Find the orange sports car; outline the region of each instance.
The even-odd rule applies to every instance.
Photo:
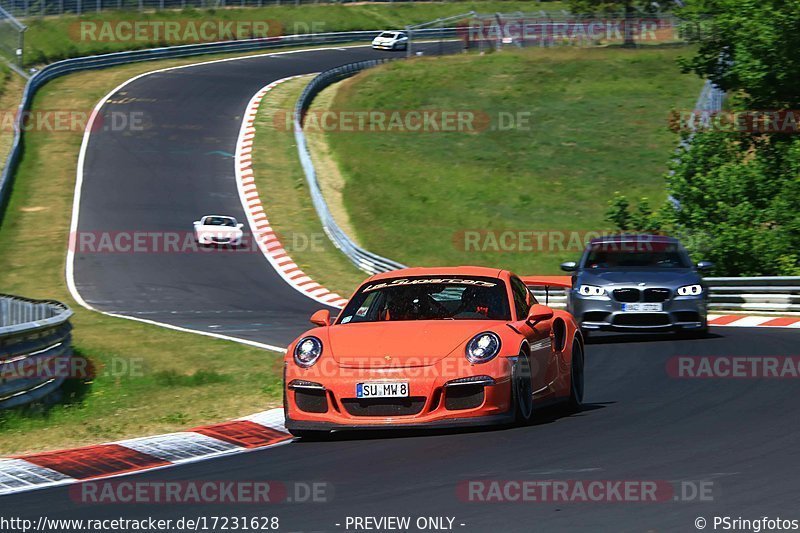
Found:
[[[412,268],[371,276],[355,292],[339,316],[332,321],[328,310],[317,311],[310,320],[316,327],[303,334],[288,347],[285,362],[285,401],[286,426],[295,437],[320,437],[332,431],[356,429],[446,427],[529,421],[535,405],[564,401],[573,411],[581,408],[584,385],[584,341],[572,315],[538,304],[527,285],[568,286],[570,282],[522,278],[504,270],[479,267],[449,268]]]

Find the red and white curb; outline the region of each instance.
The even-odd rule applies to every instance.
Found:
[[[708,323],[710,326],[733,327],[761,327],[800,328],[800,317],[781,317],[759,316],[735,315],[708,315]]]
[[[309,297],[323,304],[335,307],[344,307],[347,300],[316,283],[300,269],[288,254],[270,225],[256,185],[252,163],[252,156],[255,133],[255,121],[260,103],[267,93],[276,86],[300,76],[292,76],[275,81],[260,89],[252,98],[246,107],[235,151],[235,172],[240,198],[246,214],[251,232],[261,251],[273,267],[289,285]],[[269,201],[265,204],[269,207]]]
[[[200,427],[182,432],[127,440],[66,450],[54,451],[4,459],[0,459],[0,495],[13,493],[101,478],[113,477],[148,470],[270,447],[288,441],[292,438],[285,428],[283,409],[274,409],[240,419],[213,425]]]

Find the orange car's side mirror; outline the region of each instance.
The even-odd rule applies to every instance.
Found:
[[[313,324],[319,326],[330,326],[330,312],[324,309],[316,312],[311,316],[310,321]]]
[[[527,319],[527,322],[531,324],[537,323],[552,318],[554,314],[553,309],[547,306],[539,304],[535,304],[530,308]]]

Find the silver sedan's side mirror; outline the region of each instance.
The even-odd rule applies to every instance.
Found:
[[[696,266],[697,270],[702,271],[708,271],[712,269],[714,265],[712,262],[706,261],[699,261]]]
[[[243,227],[243,223],[238,223],[237,226],[238,229],[242,229]]]
[[[577,268],[577,263],[573,261],[569,261],[571,262],[565,262],[560,265],[561,270],[562,270],[566,272],[572,272],[576,270]]]

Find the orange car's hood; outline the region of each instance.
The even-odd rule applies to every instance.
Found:
[[[444,320],[442,321],[406,321],[371,323],[355,323],[332,326],[328,330],[331,352],[334,358],[340,365],[348,367],[386,368],[405,366],[424,366],[431,365],[444,358],[468,341],[473,335],[497,326],[498,322],[482,320],[478,321],[470,320],[456,321]]]

